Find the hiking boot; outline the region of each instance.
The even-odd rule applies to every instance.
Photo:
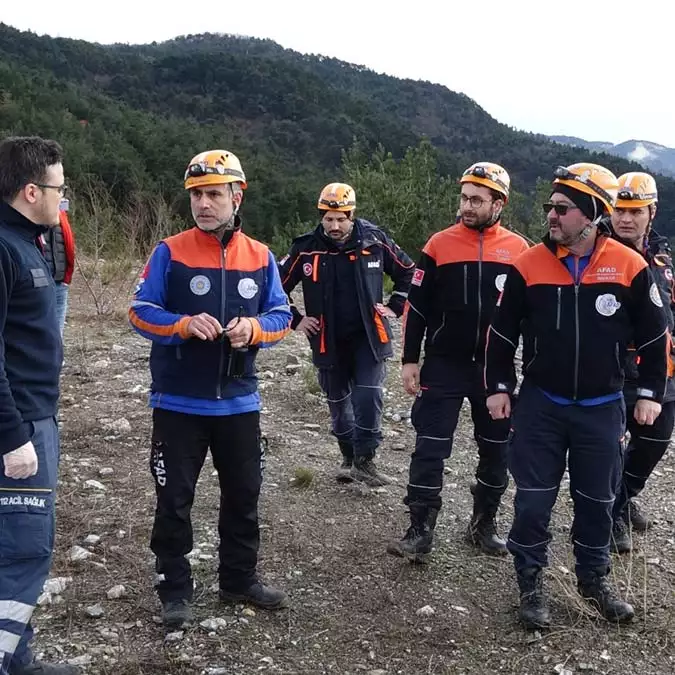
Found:
[[[629,529],[623,517],[620,517],[613,522],[612,533],[610,544],[610,552],[621,554],[628,553],[632,550],[632,541]]]
[[[607,621],[619,623],[625,623],[631,621],[634,615],[634,609],[630,604],[622,600],[609,582],[606,569],[595,569],[576,582],[579,594],[596,608]]]
[[[351,474],[351,470],[353,465],[353,458],[344,456],[340,465],[340,466],[336,472],[335,477],[336,481],[340,483],[350,483],[354,480]]]
[[[385,474],[379,472],[372,458],[363,456],[357,456],[354,459],[350,474],[353,480],[361,482],[371,487],[379,487],[393,483],[393,479]]]
[[[273,587],[264,585],[261,581],[256,581],[247,590],[233,591],[229,591],[221,588],[219,594],[221,601],[230,603],[235,602],[251,604],[264,609],[273,610],[283,609],[288,607],[290,603],[287,594],[281,590]]]
[[[163,603],[162,608],[162,622],[165,627],[172,628],[179,628],[186,624],[192,623],[193,615],[188,599],[180,598],[182,599],[170,600]]]
[[[474,503],[473,514],[468,526],[465,537],[467,543],[479,548],[485,554],[496,556],[502,556],[507,554],[506,542],[498,536],[496,525],[496,513],[498,506],[498,502],[491,504],[485,504],[476,488],[473,485],[471,491],[474,497]]]
[[[81,669],[73,665],[63,664],[50,664],[37,660],[32,661],[32,662],[21,667],[10,667],[9,672],[13,675],[77,675],[81,673]]]
[[[519,619],[527,630],[534,630],[549,627],[551,622],[549,608],[543,590],[543,571],[537,567],[524,569],[517,577],[520,591]]]
[[[426,563],[433,547],[433,535],[439,510],[435,508],[430,508],[425,505],[410,504],[410,518],[411,524],[402,539],[390,542],[387,547],[387,552],[398,557],[403,557],[415,563]]]
[[[631,523],[633,530],[640,532],[644,532],[651,528],[654,522],[646,516],[641,510],[636,502],[629,500],[626,507],[627,516],[628,516],[627,520]]]

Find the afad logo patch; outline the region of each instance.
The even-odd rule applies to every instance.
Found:
[[[303,264],[303,272],[305,276],[309,277],[312,275],[313,269],[312,264],[308,262]]]
[[[411,284],[417,286],[421,286],[425,273],[425,271],[421,269],[416,269],[413,275],[412,279]]]

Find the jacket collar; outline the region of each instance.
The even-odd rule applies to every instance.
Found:
[[[460,228],[465,235],[465,236],[478,238],[482,234],[484,238],[491,237],[496,237],[500,232],[503,229],[501,225],[501,219],[489,227],[482,229],[471,228],[467,226],[460,220],[455,226]]]
[[[0,222],[6,225],[18,234],[22,238],[28,241],[34,241],[37,237],[51,229],[47,226],[34,223],[5,202],[0,200]]]

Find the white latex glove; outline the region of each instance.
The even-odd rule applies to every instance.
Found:
[[[36,475],[38,468],[38,459],[32,441],[28,442],[16,449],[4,455],[3,458],[6,476],[13,479],[24,479]]]

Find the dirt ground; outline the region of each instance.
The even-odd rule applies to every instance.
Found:
[[[390,674],[559,673],[665,674],[675,672],[675,558],[673,454],[666,455],[641,500],[658,522],[646,537],[637,537],[635,554],[614,559],[613,577],[636,608],[637,617],[629,627],[615,628],[595,616],[577,599],[568,537],[571,512],[568,490],[561,490],[553,525],[555,540],[546,584],[551,594],[555,627],[547,633],[528,634],[516,623],[517,595],[511,558],[497,560],[478,554],[462,541],[471,506],[469,488],[477,456],[466,409],[462,414],[452,458],[447,464],[435,555],[429,566],[412,566],[385,553],[386,542],[404,533],[407,517],[402,501],[414,437],[407,417],[411,402],[402,390],[397,360],[390,363],[386,396],[385,441],[377,462],[399,481],[395,486],[373,490],[337,485],[332,476],[340,457],[329,431],[328,411],[318,392],[305,339],[295,334],[258,357],[264,403],[262,425],[269,444],[261,506],[262,541],[259,569],[265,580],[283,587],[292,597],[292,609],[276,613],[219,604],[216,590],[218,485],[209,459],[201,475],[193,517],[195,531],[196,621],[191,628],[168,635],[158,622],[159,605],[153,590],[153,561],[148,545],[154,507],[154,490],[148,467],[151,412],[147,407],[149,343],[128,328],[123,293],[116,312],[99,317],[81,278],[76,277],[70,300],[60,418],[62,439],[57,548],[52,576],[70,578],[64,592],[36,610],[36,650],[46,658],[83,663],[86,673],[125,675],[147,674],[314,673]],[[499,521],[502,534],[509,528],[513,487],[506,493]],[[286,364],[291,355],[301,356],[301,372],[287,375]],[[70,550],[77,544],[89,552],[87,559],[73,563]],[[107,592],[120,583],[125,588],[120,598],[110,599]],[[221,618],[220,627],[202,627],[201,621]],[[301,487],[293,483],[298,469],[307,483]]]

